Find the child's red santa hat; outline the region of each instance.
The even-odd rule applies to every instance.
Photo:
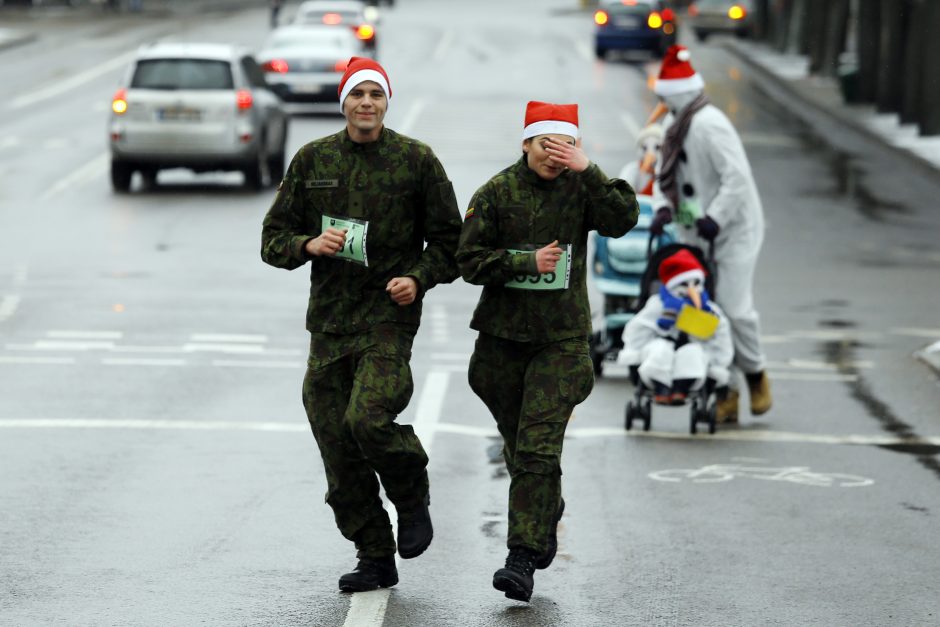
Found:
[[[578,104],[556,104],[534,101],[530,101],[527,105],[525,117],[525,123],[523,135],[523,140],[539,135],[548,134],[561,134],[577,139],[579,135],[578,124]]]
[[[662,64],[659,76],[656,81],[653,90],[659,96],[670,96],[682,93],[700,90],[704,88],[704,80],[693,68],[690,62],[691,54],[685,46],[673,45],[667,51]]]
[[[340,82],[338,89],[340,107],[342,111],[344,101],[351,91],[360,84],[367,81],[372,81],[378,84],[384,91],[388,100],[392,97],[389,80],[386,72],[382,66],[372,58],[352,57],[349,61]]]
[[[695,256],[688,249],[682,249],[661,261],[658,272],[660,280],[667,289],[671,288],[682,283],[697,279],[704,282],[706,273],[703,267]]]

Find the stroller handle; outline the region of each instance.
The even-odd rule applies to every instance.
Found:
[[[651,231],[648,241],[646,257],[648,263],[652,258],[654,240],[664,237],[664,234],[655,235]],[[708,249],[708,256],[707,260],[710,265],[713,265],[715,260],[715,241],[710,239]]]

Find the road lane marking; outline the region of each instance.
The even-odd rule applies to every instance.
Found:
[[[66,340],[118,340],[123,338],[123,332],[117,331],[92,331],[70,330],[51,330],[46,332],[46,337],[53,339]]]
[[[114,58],[84,72],[75,75],[67,79],[58,81],[48,86],[14,99],[8,104],[8,109],[20,109],[57,96],[65,92],[75,88],[104,74],[126,66],[131,62],[136,54],[135,51]]]
[[[38,365],[72,365],[76,363],[75,358],[67,357],[27,357],[5,356],[0,356],[0,364]]]
[[[744,466],[736,464],[713,464],[697,469],[669,469],[647,473],[650,478],[661,482],[679,483],[686,479],[694,483],[713,483],[726,482],[738,477],[750,478],[768,481],[777,481],[817,487],[865,487],[873,485],[875,480],[864,477],[840,473],[821,473],[811,471],[809,467],[796,466],[790,467]]]
[[[61,193],[70,187],[77,186],[103,176],[108,170],[110,159],[110,153],[104,153],[86,163],[67,176],[61,179],[40,196],[40,201],[46,201]]]
[[[286,361],[257,361],[235,360],[212,360],[212,366],[219,367],[246,368],[279,369],[304,369],[307,365],[301,361],[292,362]]]
[[[445,55],[449,50],[455,36],[453,29],[446,29],[440,39],[431,56],[432,61],[441,61]]]
[[[412,426],[426,452],[430,456],[435,431],[446,396],[450,373],[435,370],[428,373],[423,385]],[[386,588],[364,593],[353,593],[350,602],[350,606],[343,627],[381,627],[384,623],[390,589]],[[396,554],[396,564],[401,561]]]
[[[912,328],[895,328],[891,330],[892,334],[915,337],[928,338],[940,338],[940,329]]]
[[[140,358],[105,358],[100,362],[104,365],[115,366],[145,366],[168,367],[179,367],[187,365],[186,361],[181,359]]]
[[[197,333],[196,333],[190,335],[190,341],[196,343],[255,343],[262,344],[268,342],[268,336],[264,335],[236,334]]]
[[[825,444],[831,445],[878,446],[914,446],[921,445],[940,446],[940,436],[906,438],[888,435],[850,435],[816,434],[759,429],[751,430],[721,430],[709,435],[693,435],[686,432],[639,431],[610,427],[584,427],[566,429],[566,439],[621,438],[644,438],[682,440]],[[49,418],[0,418],[0,428],[122,429],[153,429],[211,431],[305,432],[309,430],[307,423],[292,423],[273,421],[176,420],[76,418],[53,419]],[[447,386],[437,377],[428,379],[426,385],[433,385],[442,389],[422,394],[415,428],[426,448],[433,442],[432,433],[446,433],[483,438],[498,438],[499,434],[495,427],[487,427],[439,422],[439,414],[432,417],[430,409],[422,409],[420,404],[427,403],[429,407],[441,407]],[[36,360],[57,360],[66,358],[30,358]],[[429,415],[420,418],[425,411]]]
[[[2,322],[13,317],[21,301],[21,297],[18,295],[6,295],[0,301],[0,322]]]
[[[416,98],[411,107],[406,114],[405,118],[399,126],[399,132],[402,134],[410,135],[419,117],[426,105],[426,102],[422,97]]]

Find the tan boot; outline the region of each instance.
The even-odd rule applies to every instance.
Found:
[[[716,406],[716,422],[720,424],[738,423],[738,414],[739,394],[737,390],[729,390],[726,398],[718,400]]]
[[[765,371],[761,371],[759,380],[752,382],[749,379],[748,384],[750,396],[750,410],[752,415],[760,415],[766,413],[772,406],[772,398],[770,388],[769,379]]]

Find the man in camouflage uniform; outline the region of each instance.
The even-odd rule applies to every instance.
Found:
[[[549,567],[557,549],[557,524],[563,512],[560,460],[565,429],[574,407],[587,397],[595,383],[587,343],[592,328],[586,286],[586,255],[588,232],[595,229],[605,236],[621,236],[636,224],[639,210],[633,189],[621,179],[609,179],[578,146],[577,106],[530,102],[527,107],[522,159],[488,181],[473,196],[465,217],[456,258],[465,281],[485,286],[470,325],[480,333],[469,366],[469,384],[493,414],[504,442],[503,453],[510,476],[509,501],[508,556],[504,568],[495,571],[493,585],[509,598],[526,601],[531,597],[534,570]]]
[[[412,427],[395,423],[396,416],[406,408],[414,389],[409,361],[413,340],[420,322],[422,295],[437,284],[451,282],[459,275],[454,258],[461,222],[451,182],[430,147],[384,127],[383,121],[391,91],[385,70],[371,59],[352,58],[339,89],[341,107],[348,123],[343,131],[304,145],[296,154],[263,222],[261,259],[274,266],[293,270],[310,262],[311,290],[305,326],[312,333],[308,365],[303,385],[303,402],[324,463],[328,487],[326,498],[342,534],[357,545],[358,567],[339,578],[341,591],[361,591],[396,585],[398,578],[394,555],[396,547],[388,515],[380,501],[378,476],[398,514],[397,550],[403,559],[417,557],[429,546],[433,534],[429,511],[428,458]]]

